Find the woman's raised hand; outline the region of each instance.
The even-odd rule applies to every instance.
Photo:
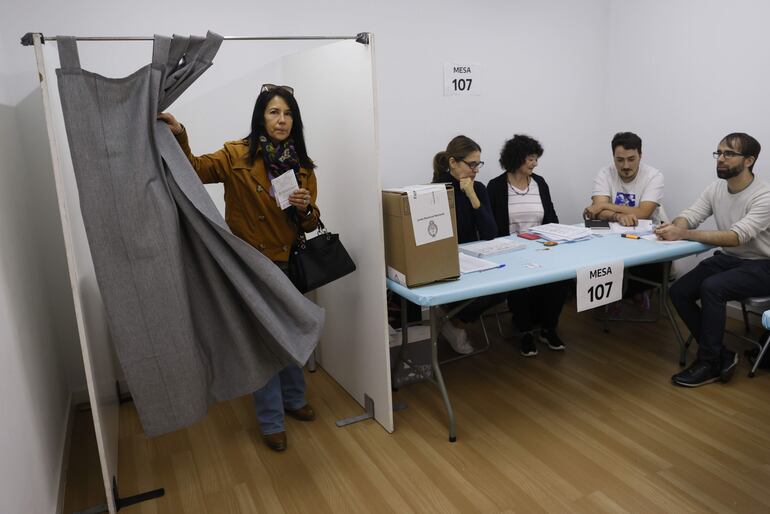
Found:
[[[480,206],[480,202],[475,192],[473,183],[473,179],[469,177],[466,177],[459,180],[461,190],[462,190],[469,199],[473,208],[477,210]]]
[[[157,119],[165,122],[169,127],[171,131],[174,135],[180,135],[184,130],[183,126],[180,124],[172,114],[165,112],[157,114]]]
[[[289,203],[298,209],[299,212],[303,213],[307,212],[311,201],[311,195],[309,190],[303,188],[299,188],[291,193],[288,199]]]

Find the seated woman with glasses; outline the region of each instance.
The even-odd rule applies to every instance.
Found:
[[[203,183],[223,182],[225,193],[226,220],[233,233],[256,248],[275,263],[283,272],[287,274],[290,249],[297,236],[298,227],[307,232],[315,231],[319,218],[319,211],[315,204],[317,193],[317,184],[313,161],[308,157],[303,134],[303,125],[298,105],[291,87],[265,84],[261,89],[254,106],[250,134],[245,138],[224,143],[223,148],[211,154],[196,156],[191,151],[186,130],[170,113],[160,113],[157,118],[168,124],[195,171]],[[302,368],[291,364],[252,394],[264,442],[274,451],[283,451],[288,446],[284,424],[284,412],[302,421],[313,421],[315,413],[305,398],[305,383]],[[299,187],[288,197],[289,207],[281,210],[276,200],[272,180],[288,172],[294,173]]]
[[[537,140],[525,135],[516,135],[505,143],[501,151],[499,163],[505,171],[487,184],[492,211],[498,228],[498,236],[504,236],[524,232],[535,226],[559,221],[552,202],[548,185],[542,177],[534,173],[544,149]],[[526,357],[536,356],[538,352],[533,335],[534,326],[540,325],[539,339],[552,350],[564,350],[565,346],[555,331],[570,283],[563,281],[514,291],[508,294],[508,304],[512,313],[514,325],[521,334],[521,354]]]
[[[480,159],[481,147],[468,137],[461,135],[451,140],[444,151],[437,153],[433,160],[433,183],[451,183],[454,189],[455,209],[457,223],[458,243],[464,243],[495,238],[497,234],[497,227],[493,218],[486,189],[483,184],[475,181],[475,177],[484,164]],[[441,332],[456,352],[462,354],[471,353],[474,349],[470,343],[466,329],[466,325],[478,319],[484,310],[501,301],[502,297],[491,296],[476,299],[442,325]]]

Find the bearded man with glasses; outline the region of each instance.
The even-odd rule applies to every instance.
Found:
[[[713,155],[716,160],[716,172],[719,179],[711,184],[694,204],[684,211],[669,224],[663,224],[655,232],[661,240],[690,240],[721,247],[713,256],[703,261],[694,269],[676,281],[670,290],[672,302],[698,344],[696,361],[688,368],[672,377],[672,382],[679,386],[694,387],[717,381],[728,382],[737,366],[738,355],[723,346],[726,301],[770,295],[770,186],[754,176],[753,169],[761,149],[757,140],[745,133],[730,133],[722,139]],[[718,230],[697,230],[698,226],[713,214]]]

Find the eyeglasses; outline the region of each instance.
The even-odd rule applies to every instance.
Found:
[[[292,96],[294,95],[294,90],[292,87],[284,85],[267,84],[263,84],[260,89],[260,93],[265,92],[270,92],[278,89],[282,90],[286,92]]]
[[[712,153],[714,159],[719,159],[719,157],[724,157],[725,159],[729,159],[733,157],[738,156],[745,157],[745,154],[728,150],[724,151],[724,152],[719,150]]]
[[[481,169],[484,165],[484,161],[474,162],[470,162],[463,160],[460,161],[464,163],[472,170]]]

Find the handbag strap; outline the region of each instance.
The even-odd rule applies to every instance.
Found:
[[[302,229],[298,219],[299,217],[295,209],[295,213],[293,217],[294,221],[297,231],[296,245],[301,248],[305,247],[307,239],[305,231]],[[318,235],[326,234],[328,231],[319,216],[316,230]]]

